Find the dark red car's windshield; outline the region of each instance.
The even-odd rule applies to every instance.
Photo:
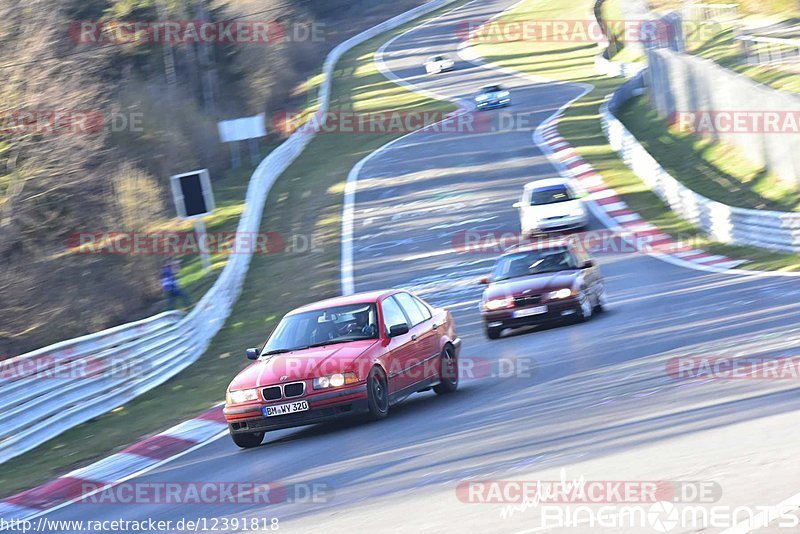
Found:
[[[264,347],[262,354],[272,354],[316,346],[353,341],[363,339],[376,339],[378,335],[378,322],[375,303],[362,303],[303,312],[286,316],[275,329]]]
[[[505,280],[518,277],[569,270],[578,268],[574,256],[566,249],[551,249],[545,250],[526,251],[505,255],[498,260],[492,276],[493,281]]]

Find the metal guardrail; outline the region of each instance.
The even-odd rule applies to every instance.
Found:
[[[752,65],[794,65],[800,67],[800,39],[792,39],[761,36],[745,35],[741,35],[735,38],[742,46],[742,53],[747,64]]]
[[[629,168],[678,215],[693,224],[715,241],[794,253],[800,252],[800,213],[772,211],[733,207],[707,198],[689,189],[667,172],[646,150],[614,115],[626,101],[644,90],[645,71],[618,88],[601,108],[601,122],[606,136],[611,146],[621,157]]]
[[[739,20],[739,5],[735,3],[688,3],[683,6],[683,15],[686,20],[695,21],[715,21],[722,22],[731,21],[731,22]]]
[[[168,380],[193,363],[203,354],[228,317],[240,293],[251,259],[251,253],[233,255],[211,288],[189,313],[170,312],[46,347],[0,363],[0,463],[26,452],[69,429],[120,406]],[[246,204],[237,228],[238,240],[258,231],[266,199],[275,180],[300,154],[317,132],[309,128],[300,128],[261,162],[251,177],[245,200]],[[319,90],[319,119],[329,108],[332,75],[336,63],[346,51],[382,33],[451,3],[456,0],[433,0],[369,29],[341,43],[327,55],[323,68],[325,79]]]

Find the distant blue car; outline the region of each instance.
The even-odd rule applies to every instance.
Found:
[[[511,103],[510,92],[499,85],[489,85],[480,89],[480,90],[474,97],[477,109],[489,109],[509,106]]]

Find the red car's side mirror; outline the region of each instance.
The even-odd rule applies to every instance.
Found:
[[[481,279],[480,277],[479,283],[483,285],[486,285],[490,283],[489,277],[482,277]]]
[[[396,325],[390,327],[389,337],[395,337],[407,334],[410,330],[408,324],[404,323]]]

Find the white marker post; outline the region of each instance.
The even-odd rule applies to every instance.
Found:
[[[264,113],[254,116],[218,122],[218,131],[220,139],[222,143],[230,143],[231,147],[231,164],[233,168],[238,168],[241,164],[241,158],[239,146],[239,141],[249,140],[249,146],[251,162],[254,166],[258,163],[259,157],[257,139],[267,136]]]
[[[171,176],[170,180],[175,206],[179,217],[185,220],[192,220],[193,222],[202,264],[206,275],[210,274],[211,264],[211,258],[208,244],[208,240],[204,217],[213,213],[215,207],[213,193],[207,168],[177,175]]]

